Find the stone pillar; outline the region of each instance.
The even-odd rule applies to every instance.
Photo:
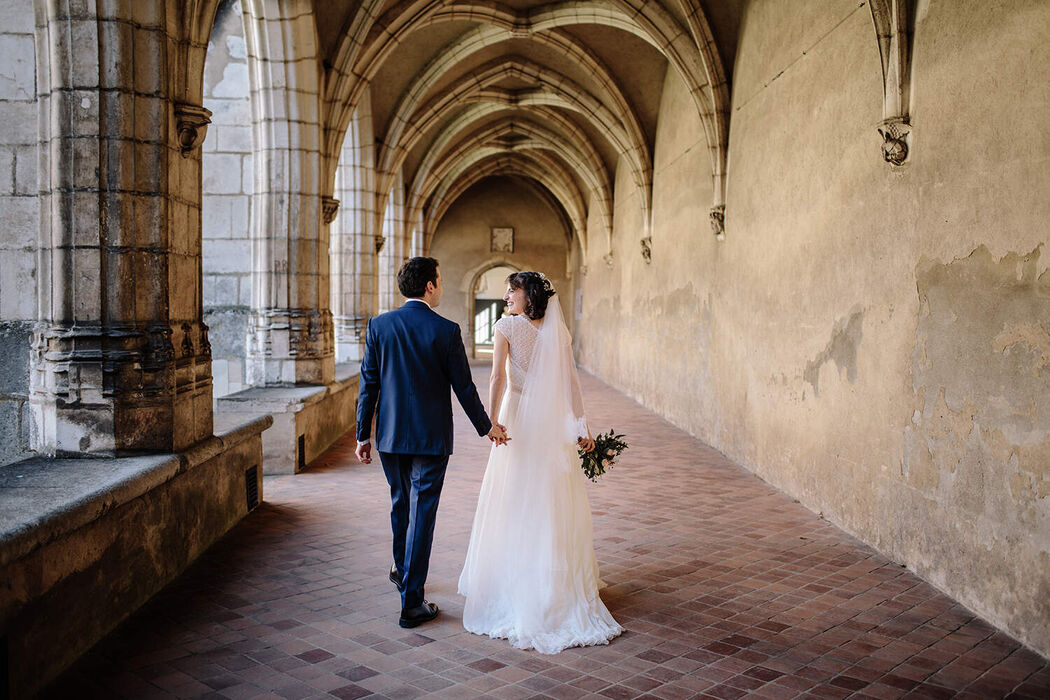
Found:
[[[320,67],[312,9],[309,0],[245,0],[246,36],[253,96],[254,185],[252,203],[252,308],[249,319],[246,367],[248,382],[257,386],[301,384],[330,384],[334,379],[334,343],[330,304],[328,226],[322,223],[320,95]]]
[[[405,244],[403,194],[403,179],[400,171],[396,176],[394,186],[385,201],[385,208],[381,221],[381,232],[382,248],[377,250],[377,265],[378,269],[377,292],[379,312],[385,312],[398,308],[403,301],[396,283],[396,275],[401,265],[407,258],[408,248]]]
[[[374,176],[374,152],[367,92],[349,124],[336,172],[335,185],[336,196],[342,201],[341,210],[331,229],[332,243],[332,300],[337,362],[355,362],[361,360],[368,320],[375,314],[375,278],[376,254],[373,228]]]
[[[181,9],[161,0],[100,3],[38,2],[37,41],[41,147],[38,319],[31,355],[31,402],[35,423],[34,448],[45,453],[154,451],[171,452],[183,449],[212,434],[210,347],[202,318],[200,236],[200,143],[207,123],[207,110],[176,99],[172,76],[190,72],[180,48]]]

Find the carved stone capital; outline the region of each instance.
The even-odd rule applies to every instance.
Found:
[[[642,257],[647,264],[651,264],[652,260],[652,236],[648,236],[640,239]]]
[[[176,103],[174,107],[178,144],[183,157],[187,157],[194,151],[200,147],[204,140],[207,132],[207,128],[211,121],[212,112],[202,106],[183,103]]]
[[[384,236],[377,234],[374,239],[375,249],[375,253],[378,255],[382,250],[385,244],[386,240]]]
[[[306,359],[323,359],[334,354],[332,316],[329,310],[294,308],[271,308],[253,311],[249,318],[249,354],[264,357]]]
[[[725,205],[719,205],[712,208],[709,213],[710,224],[716,240],[724,240],[725,235],[724,223],[725,209]]]
[[[39,323],[35,329],[31,348],[30,394],[37,425],[33,439],[37,449],[46,454],[85,452],[111,454],[124,450],[170,451],[199,440],[210,431],[211,379],[210,357],[193,351],[203,346],[206,329],[198,320],[173,323],[89,325]]]
[[[333,321],[335,330],[336,340],[340,342],[364,342],[367,326],[370,316],[364,315],[349,315],[347,316],[337,316],[333,317]]]
[[[911,126],[904,117],[884,120],[878,127],[879,134],[883,137],[882,154],[885,161],[895,166],[901,166],[906,160],[909,153],[909,139],[911,131]]]
[[[322,210],[323,220],[326,225],[330,224],[334,221],[340,205],[340,200],[327,195],[322,197]]]

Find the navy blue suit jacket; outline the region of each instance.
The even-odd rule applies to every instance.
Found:
[[[362,359],[357,414],[357,441],[369,439],[374,414],[376,425],[375,448],[380,452],[429,455],[451,455],[453,450],[453,420],[450,388],[455,393],[479,435],[486,435],[492,426],[472,379],[458,324],[438,315],[424,302],[410,301],[398,309],[372,318],[368,325],[364,355]]]

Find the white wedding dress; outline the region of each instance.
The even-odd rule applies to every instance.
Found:
[[[605,644],[623,631],[597,595],[602,584],[594,551],[591,513],[575,443],[577,435],[586,435],[582,398],[572,358],[569,336],[556,300],[552,302],[539,330],[524,316],[503,317],[495,327],[509,342],[509,389],[504,396],[498,418],[512,439],[506,445],[491,447],[458,591],[466,597],[463,615],[464,628],[473,633],[508,639],[514,647],[552,654],[569,647]]]

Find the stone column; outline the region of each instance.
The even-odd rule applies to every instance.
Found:
[[[346,135],[336,173],[335,184],[336,195],[342,202],[340,214],[331,227],[332,245],[332,296],[337,362],[355,362],[361,360],[368,320],[375,314],[375,277],[376,255],[373,227],[374,177],[374,151],[371,133],[371,117],[367,109],[367,93],[352,119]]]
[[[209,115],[201,107],[176,101],[170,76],[189,71],[177,55],[180,11],[162,0],[134,1],[98,3],[38,2],[37,40],[41,146],[38,318],[31,355],[31,401],[35,423],[34,448],[46,453],[155,451],[169,452],[183,449],[212,434],[210,351],[201,305],[200,210],[200,144]]]
[[[249,320],[246,367],[248,382],[257,386],[331,383],[334,378],[334,349],[329,280],[328,226],[322,224],[320,95],[320,66],[311,4],[306,0],[245,0],[246,34],[252,91],[254,162],[255,177],[252,204],[252,308]]]
[[[396,176],[393,188],[385,200],[385,208],[381,221],[381,235],[382,247],[377,250],[377,284],[378,310],[382,313],[398,308],[403,301],[396,283],[396,275],[401,265],[407,258],[408,248],[405,244],[403,194],[403,179],[400,171]]]

